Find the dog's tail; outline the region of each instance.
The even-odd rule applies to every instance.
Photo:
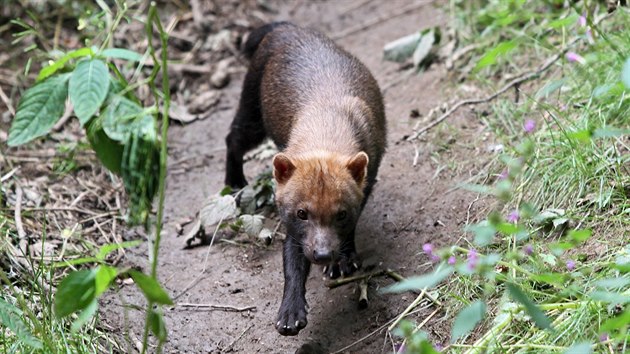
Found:
[[[284,21],[279,22],[273,22],[262,26],[257,28],[250,33],[246,42],[243,48],[243,52],[245,56],[249,59],[251,59],[256,51],[259,45],[267,34],[273,31],[276,27],[287,25],[291,25],[291,23]]]

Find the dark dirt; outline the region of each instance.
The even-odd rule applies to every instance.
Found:
[[[392,346],[401,340],[390,337],[384,328],[361,340],[402,312],[416,298],[414,294],[379,294],[378,289],[393,282],[386,278],[371,279],[369,289],[370,304],[366,310],[359,310],[356,283],[330,290],[325,287],[319,268],[314,267],[307,285],[307,298],[310,308],[307,327],[297,337],[282,337],[275,331],[274,322],[281,298],[283,282],[280,236],[269,247],[255,242],[240,244],[217,242],[211,247],[206,265],[207,246],[184,250],[185,238],[176,236],[175,225],[195,215],[207,197],[223,188],[225,153],[224,140],[237,105],[243,75],[241,71],[222,91],[221,108],[209,117],[186,125],[173,126],[169,133],[169,168],[166,203],[166,230],[162,239],[158,276],[170,294],[177,296],[192,282],[193,286],[177,299],[176,303],[227,305],[238,307],[256,306],[255,311],[231,312],[178,306],[164,309],[169,338],[164,348],[169,353],[233,352],[291,353],[307,343],[313,351],[334,352],[359,341],[343,352],[354,353],[392,352]],[[492,153],[487,151],[482,124],[471,111],[460,110],[445,123],[416,143],[400,142],[422,118],[410,118],[410,111],[415,110],[424,115],[439,104],[451,100],[449,89],[453,85],[443,64],[437,63],[421,74],[411,75],[398,64],[382,61],[382,47],[388,42],[417,30],[446,24],[448,17],[441,8],[429,3],[415,10],[338,39],[338,43],[363,61],[374,74],[384,92],[389,130],[389,147],[381,166],[378,182],[358,224],[356,245],[365,265],[390,268],[405,276],[425,273],[432,266],[421,250],[423,243],[430,242],[437,247],[461,242],[463,225],[481,208],[471,193],[453,189],[479,172]],[[290,20],[302,26],[312,26],[333,37],[373,18],[387,15],[409,5],[411,1],[371,1],[360,7],[339,15],[363,0],[284,3],[272,20]],[[134,344],[142,337],[143,312],[130,310],[129,322],[125,324],[121,302],[144,306],[142,298],[133,287],[123,286],[119,293],[107,296],[102,302],[106,327],[122,332],[127,331]],[[448,343],[450,327],[441,309],[423,326],[436,344]],[[250,182],[271,162],[267,160],[247,162],[244,169]],[[145,247],[143,252],[127,252],[127,262],[147,268]],[[410,317],[420,323],[436,309],[432,305],[426,307]],[[412,164],[418,150],[417,166]]]

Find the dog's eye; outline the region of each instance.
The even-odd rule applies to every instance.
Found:
[[[299,218],[303,220],[307,220],[307,212],[303,209],[299,209],[297,212],[298,219]]]
[[[344,220],[347,216],[347,212],[344,210],[343,210],[337,213],[337,220],[340,221]]]

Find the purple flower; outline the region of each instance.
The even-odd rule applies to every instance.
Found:
[[[577,62],[583,65],[586,64],[586,60],[580,55],[574,52],[571,51],[566,53],[566,59],[570,62]]]
[[[609,338],[608,334],[604,332],[604,333],[601,334],[599,338],[600,342],[604,342],[608,340]]]
[[[435,263],[439,262],[441,259],[438,255],[432,254],[430,256],[431,261]]]
[[[472,271],[473,270],[475,269],[478,263],[478,254],[475,249],[471,249],[468,254],[467,259],[467,265],[468,269]]]
[[[524,130],[526,133],[530,133],[534,131],[536,127],[536,123],[534,120],[530,119],[529,119],[525,121],[523,126]]]
[[[432,255],[433,253],[433,246],[429,243],[425,243],[422,247],[423,251],[428,255]]]
[[[582,27],[586,26],[587,22],[586,15],[584,13],[579,17],[578,22],[578,24]]]
[[[448,259],[447,263],[450,265],[454,265],[455,264],[457,260],[455,256],[450,256]]]
[[[405,349],[406,349],[404,344],[397,344],[396,347],[396,354],[401,354],[405,353]]]
[[[566,266],[569,271],[571,271],[575,269],[576,264],[573,260],[569,260],[566,262]]]
[[[504,180],[508,178],[509,174],[509,170],[507,168],[503,170],[499,176],[500,181],[501,180]]]
[[[524,246],[523,250],[526,255],[531,256],[529,255],[533,254],[533,246],[530,244],[528,244]]]
[[[507,217],[507,221],[511,223],[515,223],[518,222],[519,218],[519,214],[518,210],[513,210],[513,211],[509,213]]]

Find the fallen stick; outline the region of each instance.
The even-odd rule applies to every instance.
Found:
[[[326,282],[325,284],[329,289],[333,289],[337,287],[351,283],[357,281],[359,281],[373,277],[382,276],[386,274],[386,270],[380,270],[370,273],[364,274],[347,277],[334,280]]]
[[[206,304],[184,303],[177,303],[176,306],[186,308],[203,308],[212,310],[216,310],[230,312],[237,312],[252,311],[258,308],[255,306],[237,307],[229,305]]]

